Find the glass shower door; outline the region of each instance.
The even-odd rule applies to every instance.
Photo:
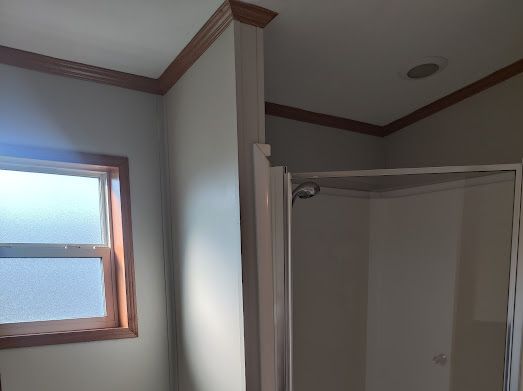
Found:
[[[287,309],[287,332],[291,337],[286,355],[293,355],[293,363],[286,368],[296,390],[347,389],[366,391],[469,391],[518,391],[522,299],[516,299],[516,286],[521,190],[521,165],[508,165],[308,173],[292,174],[294,187],[306,181],[315,181],[321,188],[320,194],[308,200],[298,200],[292,211],[292,267],[288,284],[291,305]]]

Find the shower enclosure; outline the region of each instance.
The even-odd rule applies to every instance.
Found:
[[[519,383],[523,302],[521,283],[523,272],[517,273],[520,236],[521,164],[505,165],[323,172],[290,174],[282,167],[271,168],[272,239],[273,255],[277,389],[283,391],[341,390],[360,391],[517,391]],[[322,189],[311,198],[291,200],[292,189],[305,182],[314,182]]]

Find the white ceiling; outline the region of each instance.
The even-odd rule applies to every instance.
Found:
[[[266,84],[266,97],[268,101],[382,125],[400,117],[523,57],[523,2],[519,0],[458,0],[250,0],[250,2],[275,10],[281,14],[265,28]],[[0,0],[0,44],[47,55],[151,77],[158,77],[223,1],[221,0]],[[404,80],[397,75],[407,67],[426,56],[442,56],[449,59],[448,67],[442,72],[424,80]]]
[[[268,101],[381,125],[386,124],[522,58],[523,54],[523,2],[519,0],[334,0],[325,1],[309,0],[260,0],[254,2],[280,12],[279,16],[265,28],[266,96]],[[397,74],[420,59],[429,56],[444,56],[450,61],[444,71],[424,80],[404,80]]]
[[[158,77],[190,40],[224,0],[0,0],[0,45],[7,46],[46,55],[150,77]]]

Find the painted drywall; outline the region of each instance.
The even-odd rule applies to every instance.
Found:
[[[302,391],[333,390],[365,390],[367,295],[369,232],[369,198],[321,194],[316,197],[306,200],[298,200],[293,209],[292,233],[293,329],[293,367],[294,389]]]
[[[387,167],[406,167],[484,164],[521,162],[523,155],[523,73],[497,85],[391,135],[386,138]]]
[[[240,228],[238,151],[234,26],[232,24],[182,77],[166,96],[165,111],[168,144],[172,205],[174,254],[176,262],[175,283],[176,288],[179,389],[185,391],[240,391],[245,389],[243,330],[241,238]]]
[[[130,165],[131,201],[139,331],[139,338],[131,339],[0,350],[0,368],[3,390],[8,391],[40,390],[45,391],[141,391],[145,390],[164,391],[169,389],[168,343],[160,184],[159,139],[160,98],[152,95],[0,65],[0,143],[47,147],[128,156]]]
[[[271,116],[266,116],[266,129],[267,141],[271,146],[272,150],[271,163],[276,166],[288,166],[291,172],[339,170],[377,168],[385,168],[385,140],[381,138],[287,119]]]

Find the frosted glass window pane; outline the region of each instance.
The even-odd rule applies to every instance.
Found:
[[[0,242],[7,243],[46,243],[99,244],[103,242],[102,233],[99,178],[6,170],[0,170]]]
[[[103,276],[103,264],[101,258],[0,258],[0,324],[9,323],[101,317],[106,316]]]

